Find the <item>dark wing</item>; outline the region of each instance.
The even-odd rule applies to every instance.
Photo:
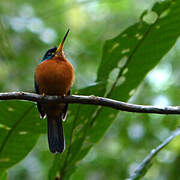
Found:
[[[38,102],[37,103],[37,107],[40,114],[40,117],[43,118],[44,118],[46,114],[45,113],[42,108],[41,104]],[[34,82],[35,90],[38,95],[39,93],[39,91],[38,86],[35,80]]]
[[[62,111],[61,116],[62,120],[65,120],[67,115],[68,105],[68,103],[66,103]],[[70,93],[70,89],[67,94],[69,97]]]

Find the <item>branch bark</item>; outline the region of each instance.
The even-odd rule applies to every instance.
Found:
[[[93,96],[94,95],[89,96],[77,95],[67,96],[61,97],[63,96],[44,96],[32,93],[22,92],[10,92],[6,93],[0,93],[0,100],[26,100],[28,101],[46,103],[47,101],[56,102],[69,103],[88,104],[95,105],[104,106],[112,108],[123,111],[141,113],[147,113],[166,114],[180,114],[180,106],[159,106],[141,105],[137,105],[123,102],[101,97]]]
[[[145,175],[145,174],[148,170],[150,165],[151,165],[152,160],[157,154],[159,152],[167,145],[177,136],[180,135],[180,128],[179,128],[172,132],[172,133],[169,137],[162,142],[162,144],[161,144],[150,152],[146,158],[142,161],[136,169],[135,171],[130,178],[126,179],[127,180],[137,180],[141,178],[141,177]]]

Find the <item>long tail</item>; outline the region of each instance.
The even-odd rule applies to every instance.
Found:
[[[62,153],[64,151],[65,147],[64,135],[63,131],[62,122],[61,118],[57,117],[56,118],[52,117],[47,116],[49,117],[47,117],[48,121],[48,136],[49,148],[51,152],[51,153],[55,153],[57,152]]]

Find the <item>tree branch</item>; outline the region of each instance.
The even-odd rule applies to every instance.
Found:
[[[155,157],[158,152],[159,152],[168,144],[177,136],[180,135],[180,128],[179,128],[172,132],[172,133],[169,137],[162,142],[162,144],[161,144],[150,152],[148,156],[142,161],[136,169],[132,176],[126,180],[137,180],[141,178],[143,176],[144,176],[148,169],[148,168],[151,164],[152,159]]]
[[[137,105],[123,102],[110,99],[101,97],[93,96],[94,95],[88,96],[79,95],[67,96],[62,97],[60,96],[44,96],[32,93],[22,92],[11,92],[7,93],[0,93],[0,100],[25,100],[35,102],[39,102],[44,103],[48,101],[54,102],[71,103],[87,104],[104,106],[112,108],[123,111],[132,112],[143,113],[147,113],[166,114],[180,114],[180,106],[155,106],[141,105]]]

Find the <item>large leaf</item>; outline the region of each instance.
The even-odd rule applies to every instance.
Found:
[[[98,71],[97,84],[79,91],[78,94],[104,96],[119,100],[126,101],[132,96],[138,86],[145,76],[162,58],[172,47],[175,43],[180,34],[179,28],[180,26],[180,22],[178,16],[180,12],[180,1],[167,1],[156,3],[150,12],[144,12],[141,17],[140,21],[127,29],[115,38],[110,40],[106,41],[103,50],[102,61]],[[114,110],[102,107],[98,107],[86,105],[72,105],[68,120],[65,124],[65,130],[67,149],[62,155],[56,155],[52,168],[50,169],[49,178],[53,179],[56,173],[60,171],[60,176],[65,179],[68,179],[70,175],[74,172],[77,162],[83,158],[94,144],[102,137],[115,118],[118,112]]]
[[[36,108],[34,103],[19,101],[1,101],[0,104],[0,175],[6,169],[10,167],[15,164],[21,160],[29,153],[36,143],[38,138],[40,134],[44,132],[43,123],[45,126],[45,122],[40,120],[38,116]]]
[[[1,175],[0,173],[0,179],[3,180],[7,180],[8,179],[7,172],[5,170],[4,173],[3,171]]]

